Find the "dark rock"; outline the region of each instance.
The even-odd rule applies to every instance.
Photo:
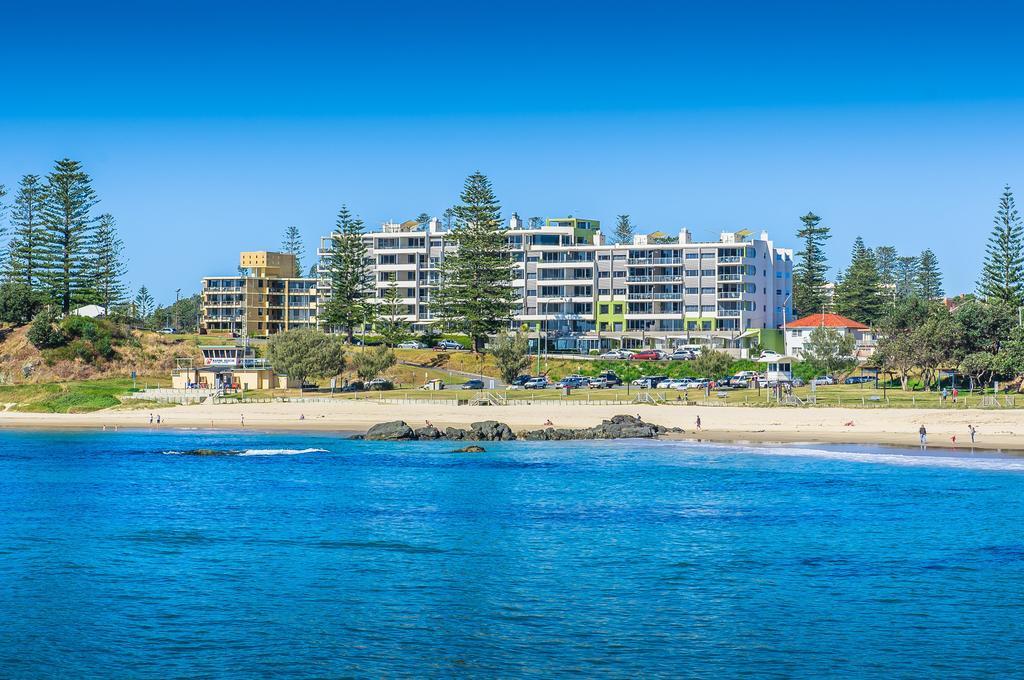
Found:
[[[368,430],[365,436],[365,440],[408,440],[416,438],[416,433],[403,421],[399,420],[376,424]]]
[[[470,445],[462,448],[453,450],[452,453],[474,453],[485,452],[485,449],[483,447],[476,445]]]
[[[471,432],[465,429],[461,428],[447,427],[444,432],[444,438],[446,439],[455,441],[467,439],[471,439]]]
[[[442,438],[444,436],[442,432],[433,426],[424,426],[414,430],[417,439],[424,440],[429,440]]]
[[[471,424],[472,434],[473,439],[488,441],[507,441],[515,439],[515,435],[507,424],[492,420],[477,422]]]
[[[242,451],[233,450],[201,449],[196,449],[181,452],[183,455],[204,456],[222,456],[239,455]]]
[[[541,430],[523,431],[518,434],[518,438],[522,440],[535,441],[545,441],[550,439],[549,430],[545,429],[539,429]]]

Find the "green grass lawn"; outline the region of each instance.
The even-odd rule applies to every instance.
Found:
[[[84,413],[118,406],[122,403],[118,397],[132,391],[132,382],[128,377],[96,380],[7,386],[0,386],[0,402],[5,404],[14,403],[12,410],[24,412],[65,413]],[[146,381],[152,386],[161,381],[157,378],[147,378]],[[163,383],[169,382],[164,378]]]

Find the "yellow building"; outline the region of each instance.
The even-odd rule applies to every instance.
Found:
[[[229,333],[241,336],[265,336],[289,330],[316,327],[317,295],[317,278],[295,277],[296,262],[294,255],[267,251],[253,251],[240,253],[239,264],[245,273],[228,277],[205,277],[202,281],[203,312],[201,326],[208,333]]]

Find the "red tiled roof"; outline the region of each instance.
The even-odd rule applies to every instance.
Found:
[[[869,330],[868,326],[837,314],[813,314],[797,320],[791,321],[786,324],[788,328],[811,328],[824,326],[825,327],[854,329],[861,330]]]

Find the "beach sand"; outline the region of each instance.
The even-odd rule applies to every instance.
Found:
[[[650,423],[684,428],[686,433],[672,437],[715,441],[852,443],[918,446],[918,427],[926,425],[930,448],[952,448],[951,436],[957,435],[957,448],[971,450],[968,423],[978,428],[976,449],[1024,450],[1024,410],[923,409],[765,408],[716,406],[710,407],[673,405],[588,405],[542,402],[529,405],[489,406],[465,406],[413,403],[390,404],[367,400],[339,400],[328,403],[273,403],[234,405],[198,405],[163,408],[151,412],[161,416],[161,428],[241,429],[243,419],[246,430],[270,430],[363,432],[375,423],[400,419],[417,428],[429,421],[437,427],[453,426],[462,427],[479,420],[500,420],[516,430],[540,428],[549,418],[556,427],[590,427],[616,414],[639,415]],[[149,428],[149,410],[109,410],[84,414],[0,413],[0,428]],[[703,428],[698,432],[694,424],[699,414]]]

